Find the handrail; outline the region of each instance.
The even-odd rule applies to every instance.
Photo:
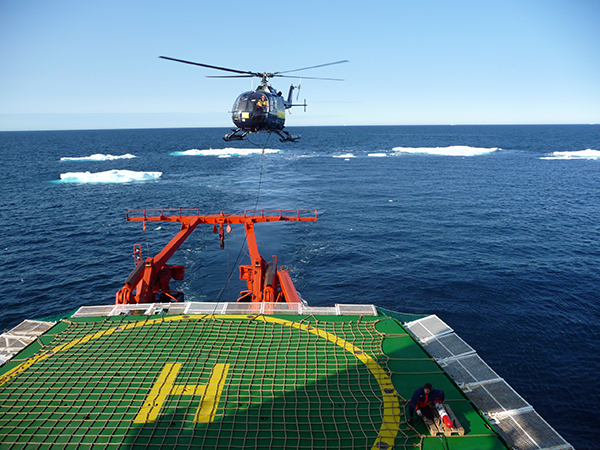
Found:
[[[317,209],[249,209],[245,210],[243,215],[222,214],[218,215],[201,215],[199,208],[152,208],[148,209],[128,209],[126,213],[126,220],[141,221],[157,221],[179,219],[196,217],[214,220],[217,216],[220,222],[225,223],[230,222],[240,223],[240,219],[267,219],[313,221],[317,220]]]
[[[132,213],[142,213],[141,217],[144,219],[150,217],[154,218],[159,217],[191,217],[200,216],[200,210],[197,208],[152,208],[148,209],[128,209],[126,213],[128,221],[132,217],[139,218],[140,216],[136,215],[129,215]],[[154,214],[149,216],[148,214],[153,212],[158,212],[161,214]],[[191,214],[182,214],[185,212],[191,212]],[[169,212],[173,212],[177,214],[175,214]],[[168,212],[166,215],[165,212]]]
[[[310,220],[314,218],[315,221],[317,218],[317,209],[282,209],[284,210],[276,209],[248,209],[244,211],[244,217],[259,217],[263,218],[266,217],[265,212],[270,213],[273,215],[277,215],[281,218],[286,218],[305,219]],[[294,214],[285,215],[285,213],[296,213]],[[260,213],[260,215],[252,214],[251,213],[256,213]],[[303,213],[306,215],[301,215]]]

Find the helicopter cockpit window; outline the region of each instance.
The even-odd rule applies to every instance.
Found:
[[[234,107],[235,112],[236,111],[247,111],[248,109],[248,100],[250,96],[246,94],[241,94],[238,98]]]
[[[267,112],[268,110],[268,99],[266,95],[262,94],[256,96],[256,101],[254,105],[254,110],[257,112]]]
[[[260,113],[269,111],[269,101],[268,97],[264,94],[258,93],[254,93],[250,99],[248,103],[248,110],[254,111],[256,113]]]
[[[264,113],[268,113],[269,109],[269,100],[268,96],[262,93],[253,92],[253,93],[243,94],[239,96],[235,103],[234,107],[234,111],[241,112],[251,112],[259,114]]]

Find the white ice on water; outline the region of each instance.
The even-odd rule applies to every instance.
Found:
[[[124,170],[110,170],[102,172],[92,173],[88,171],[84,172],[74,172],[64,173],[60,175],[61,181],[67,183],[122,183],[157,180],[161,177],[162,172],[147,172]]]
[[[482,148],[466,146],[450,146],[448,147],[422,147],[418,148],[406,147],[395,147],[393,150],[400,153],[424,154],[451,156],[478,156],[492,153],[499,150],[499,148]]]
[[[600,159],[600,150],[587,149],[586,150],[574,151],[559,151],[551,153],[549,156],[543,157],[540,159],[555,160],[560,160],[583,159],[592,160],[596,159]]]
[[[83,157],[61,157],[60,160],[63,161],[109,161],[121,159],[129,159],[136,158],[136,156],[131,154],[119,155],[118,156],[107,154],[94,154],[89,156]]]
[[[192,149],[184,151],[177,151],[170,154],[174,156],[215,156],[224,158],[234,156],[244,156],[256,154],[262,154],[263,150],[258,148],[254,149],[236,148],[226,148],[222,149]],[[265,154],[279,153],[280,149],[264,149]]]

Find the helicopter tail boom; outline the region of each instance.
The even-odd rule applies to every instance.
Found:
[[[291,106],[293,101],[292,96],[293,98],[293,92],[296,87],[292,84],[291,83],[290,87],[287,100],[287,103]]]
[[[299,89],[300,86],[295,86],[292,84],[289,91],[287,100],[285,104],[285,108],[288,109],[295,106],[303,106],[304,108],[304,112],[306,112],[306,106],[307,108],[306,100],[307,99],[305,99],[303,104],[293,104],[293,93],[294,89]]]

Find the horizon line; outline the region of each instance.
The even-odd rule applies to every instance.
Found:
[[[462,126],[593,126],[600,125],[599,123],[564,122],[548,123],[533,123],[452,123],[396,124],[349,124],[327,125],[308,125],[290,126],[285,128],[303,128],[326,127],[418,127],[441,126],[447,127]],[[0,133],[19,132],[39,132],[62,131],[95,131],[138,130],[161,130],[194,129],[230,129],[233,127],[227,126],[175,126],[155,127],[149,126],[147,127],[141,126],[139,127],[122,127],[117,128],[113,127],[87,128],[42,128],[20,129],[8,129],[4,130],[0,129]]]

